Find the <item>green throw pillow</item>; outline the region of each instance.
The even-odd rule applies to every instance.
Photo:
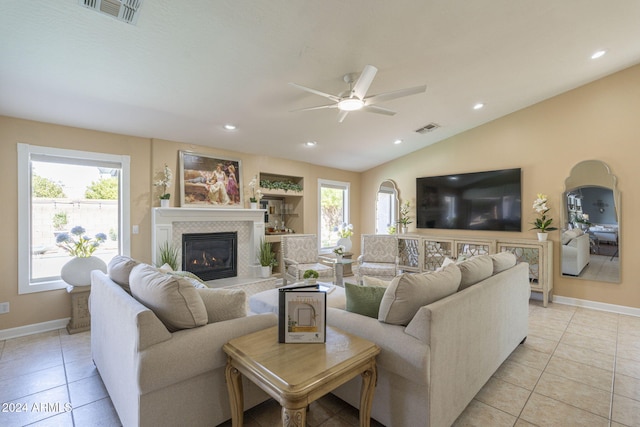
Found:
[[[346,309],[347,311],[377,319],[381,301],[386,289],[385,287],[363,286],[356,285],[349,283],[345,283]]]

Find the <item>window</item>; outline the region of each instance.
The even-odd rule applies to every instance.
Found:
[[[93,254],[108,263],[116,254],[128,255],[130,251],[129,220],[129,156],[123,156],[18,144],[18,220],[19,234],[18,289],[20,294],[65,288],[66,284],[60,278],[60,269],[72,256],[56,244],[57,235],[70,232],[73,227],[79,226],[85,229],[84,235],[91,238],[100,232],[108,236]]]
[[[326,252],[336,246],[339,238],[337,231],[340,225],[349,223],[349,183],[343,182],[323,180],[319,180],[319,222],[319,243],[321,252]]]

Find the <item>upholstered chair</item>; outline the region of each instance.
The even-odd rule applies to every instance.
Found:
[[[395,235],[385,235],[363,234],[361,237],[361,254],[358,258],[357,269],[357,278],[360,283],[363,276],[375,277],[386,280],[390,280],[397,275],[398,242]]]
[[[293,235],[283,235],[281,239],[281,244],[283,268],[283,284],[286,285],[288,281],[295,282],[302,281],[304,272],[309,269],[316,270],[319,274],[318,281],[333,282],[335,277],[335,271],[333,265],[328,265],[320,263],[318,251],[317,235],[291,234]]]

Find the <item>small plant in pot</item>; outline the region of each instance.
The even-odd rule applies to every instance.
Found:
[[[316,284],[319,274],[316,270],[311,269],[307,269],[303,274],[303,278],[305,282],[305,284],[310,285]]]
[[[277,266],[277,258],[275,253],[273,250],[271,242],[268,242],[262,239],[259,247],[258,257],[258,261],[261,266],[261,277],[268,277],[271,275],[271,271],[273,267]]]

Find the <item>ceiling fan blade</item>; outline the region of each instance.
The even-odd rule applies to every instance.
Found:
[[[392,110],[378,106],[373,105],[369,105],[362,108],[362,111],[387,115],[392,116],[396,114],[396,112]]]
[[[426,91],[426,85],[403,89],[395,91],[387,92],[370,96],[365,99],[365,105],[368,106],[380,102],[392,100],[398,98],[416,94],[421,93]]]
[[[377,68],[371,65],[366,65],[358,79],[355,83],[351,92],[355,96],[362,100],[365,96],[377,72]]]
[[[341,123],[343,122],[347,115],[348,115],[349,111],[341,110],[340,109],[338,116],[338,122]]]
[[[289,84],[292,86],[307,92],[322,96],[331,100],[335,102],[339,102],[341,98],[337,96],[333,95],[313,89],[290,82]]]
[[[332,108],[338,108],[337,104],[330,104],[328,105],[324,105],[312,107],[308,107],[299,109],[291,110],[289,111],[292,112],[307,111],[323,109]]]

